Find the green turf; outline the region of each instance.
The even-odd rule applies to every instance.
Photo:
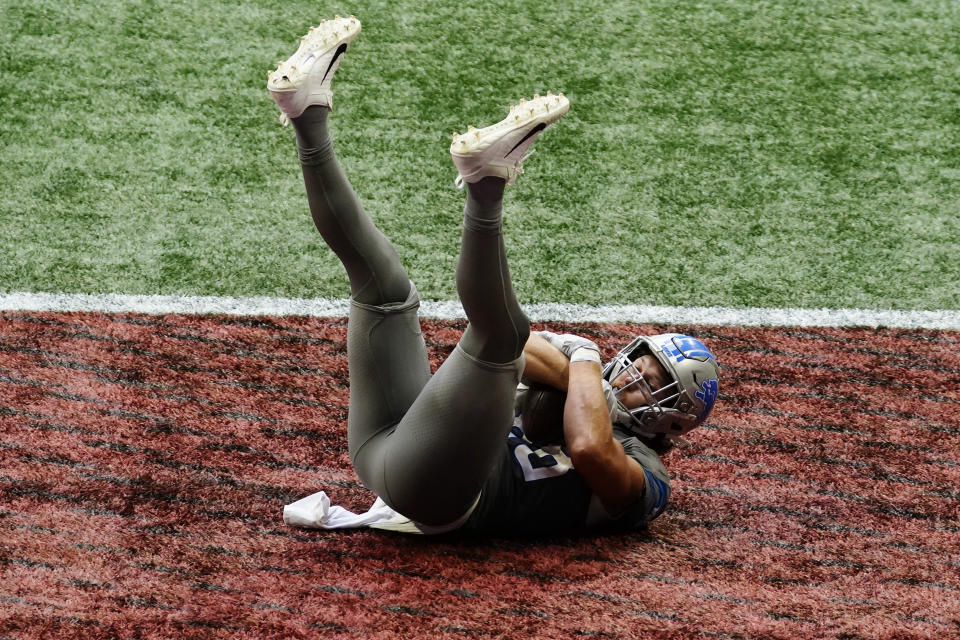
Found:
[[[542,301],[960,309],[960,5],[953,0],[792,2],[636,0],[599,2],[588,13],[573,2],[378,2],[342,3],[288,2],[0,0],[0,247],[0,290],[301,296],[346,296],[345,278],[309,223],[291,130],[280,126],[264,87],[267,68],[291,52],[306,26],[331,13],[357,14],[365,28],[337,75],[333,126],[341,159],[369,211],[392,239],[426,299],[451,299],[462,193],[455,190],[447,150],[451,132],[500,120],[510,102],[535,91],[562,90],[572,99],[572,113],[543,136],[507,201],[508,246],[519,295],[526,301]]]

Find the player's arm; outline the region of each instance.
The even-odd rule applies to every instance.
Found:
[[[523,377],[525,381],[546,384],[563,392],[567,389],[568,379],[569,361],[567,357],[547,340],[537,333],[531,333],[524,348],[525,362]]]
[[[640,499],[644,487],[645,475],[639,463],[625,454],[622,444],[614,438],[609,414],[601,383],[602,377],[600,364],[592,361],[578,361],[569,364],[567,396],[564,412],[564,439],[574,467],[611,515],[617,515]]]

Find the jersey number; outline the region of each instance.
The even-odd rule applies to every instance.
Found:
[[[559,445],[550,445],[534,450],[529,442],[524,438],[521,430],[515,426],[511,431],[508,442],[527,482],[545,479],[564,475],[573,468],[572,461]]]

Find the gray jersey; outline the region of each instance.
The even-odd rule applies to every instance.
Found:
[[[560,535],[575,533],[593,528],[608,527],[627,529],[641,527],[661,514],[666,506],[669,495],[669,476],[659,457],[638,439],[615,427],[614,434],[624,447],[626,454],[634,459],[643,467],[646,477],[643,493],[634,504],[621,514],[608,514],[575,468],[567,452],[559,445],[537,447],[524,438],[518,417],[504,444],[504,452],[485,483],[476,509],[463,527],[465,531],[513,535],[537,534]]]

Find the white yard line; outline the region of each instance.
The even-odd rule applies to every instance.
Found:
[[[681,325],[845,327],[880,327],[960,330],[960,310],[923,311],[842,309],[691,307],[632,305],[602,305],[596,306],[561,303],[538,303],[523,306],[532,321],[595,322],[611,323],[624,322]],[[328,317],[345,317],[348,312],[348,301],[344,299],[290,299],[286,298],[100,294],[75,294],[13,292],[0,294],[0,310],[72,312],[77,311],[159,314],[217,314],[263,316],[279,316],[294,315]],[[423,301],[421,308],[421,316],[442,319],[461,319],[465,316],[458,301]]]

